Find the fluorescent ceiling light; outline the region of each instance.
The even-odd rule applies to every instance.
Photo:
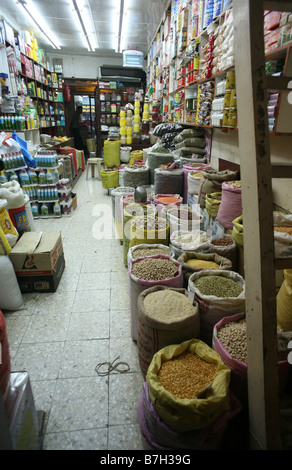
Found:
[[[59,42],[52,32],[49,29],[44,19],[37,10],[31,0],[16,0],[17,5],[23,8],[26,14],[33,22],[38,29],[46,39],[50,43],[54,49],[61,49]]]
[[[73,10],[77,23],[80,28],[88,50],[93,52],[98,47],[94,25],[91,10],[89,4],[85,5],[85,0],[71,0]]]
[[[125,0],[119,0],[119,7],[117,11],[118,21],[118,26],[117,31],[118,29],[118,34],[116,43],[115,52],[120,53],[121,53],[121,41],[123,25],[124,13],[124,6]]]

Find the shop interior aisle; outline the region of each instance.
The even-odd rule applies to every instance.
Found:
[[[137,419],[137,404],[143,381],[138,362],[137,346],[130,337],[130,302],[128,286],[128,272],[123,263],[123,247],[115,236],[108,239],[97,239],[98,233],[103,230],[104,212],[107,213],[106,224],[114,230],[111,215],[111,198],[96,177],[86,180],[85,171],[75,187],[78,199],[77,207],[72,216],[58,219],[39,219],[35,221],[35,230],[48,231],[61,230],[63,242],[66,266],[57,291],[49,294],[24,294],[25,309],[15,312],[4,312],[10,347],[12,371],[28,371],[37,409],[45,412],[43,450],[90,450],[129,450],[142,449],[139,425]],[[99,363],[114,361],[119,355],[119,361],[126,362],[131,369],[127,372],[121,373],[116,370],[105,376],[97,374],[96,367]],[[99,371],[107,371],[106,366]]]

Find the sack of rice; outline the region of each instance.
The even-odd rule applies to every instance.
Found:
[[[199,304],[200,318],[200,337],[206,344],[211,345],[214,325],[224,317],[245,311],[245,281],[239,274],[233,271],[225,270],[202,270],[191,275],[189,279],[188,288],[190,295]]]
[[[174,231],[170,237],[170,245],[175,258],[177,259],[184,252],[209,252],[209,238],[205,231],[197,230],[192,231]]]
[[[167,255],[155,255],[151,257],[139,258],[131,262],[129,268],[130,290],[131,325],[131,336],[134,341],[137,341],[138,306],[137,304],[139,295],[146,289],[159,285],[178,288],[183,288],[183,278],[181,265],[177,261],[173,260]]]
[[[154,355],[147,372],[146,381],[148,385],[150,398],[158,415],[170,429],[179,432],[186,432],[205,428],[213,423],[227,412],[230,407],[229,394],[230,369],[225,365],[218,354],[199,339],[193,339],[179,344],[167,346],[159,351]]]
[[[138,356],[141,372],[145,378],[148,368],[154,354],[160,349],[171,344],[176,344],[192,338],[198,338],[200,329],[199,324],[199,310],[196,302],[192,303],[189,299],[187,290],[165,287],[160,285],[145,290],[138,296],[138,325],[137,338]]]

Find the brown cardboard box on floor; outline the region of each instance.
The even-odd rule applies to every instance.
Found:
[[[60,230],[51,232],[25,232],[10,252],[9,256],[13,264],[21,292],[25,293],[34,292],[54,292],[56,291],[65,267],[65,262],[61,234]]]

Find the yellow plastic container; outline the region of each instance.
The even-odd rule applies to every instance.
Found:
[[[126,143],[127,145],[131,145],[132,143],[132,134],[131,136],[127,136],[126,139]]]
[[[132,127],[126,127],[126,135],[128,136],[132,136],[132,131],[133,133]]]
[[[126,125],[126,119],[120,119],[120,127],[125,127]]]

